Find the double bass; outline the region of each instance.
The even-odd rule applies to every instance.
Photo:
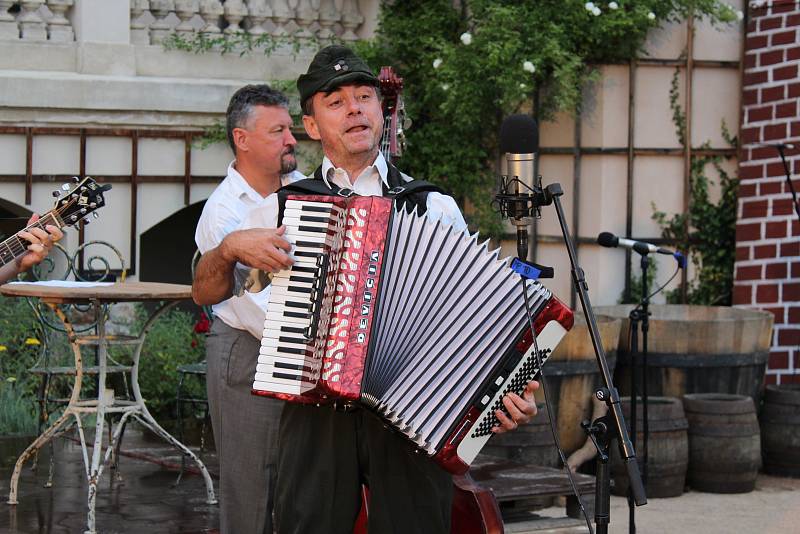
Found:
[[[481,486],[468,473],[453,476],[453,500],[451,516],[451,534],[504,534],[503,523],[499,507],[493,493],[488,489]],[[381,142],[381,151],[388,162],[395,164],[405,151],[405,139],[404,130],[409,122],[405,114],[405,109],[402,97],[403,78],[397,76],[392,67],[383,66],[379,74],[379,80],[383,101],[384,127]],[[354,528],[354,534],[368,534],[367,525],[369,505],[369,489],[362,486],[362,506]]]

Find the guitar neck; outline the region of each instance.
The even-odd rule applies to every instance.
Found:
[[[17,233],[0,243],[0,266],[4,266],[10,263],[26,253],[29,242],[20,236],[18,231]],[[46,231],[44,226],[51,225],[61,227],[65,224],[61,222],[53,210],[42,216],[38,221],[26,227],[23,231],[28,231],[34,228],[39,228]]]

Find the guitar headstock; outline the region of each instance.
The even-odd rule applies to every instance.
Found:
[[[105,205],[103,193],[112,188],[110,184],[101,185],[89,176],[82,179],[75,178],[75,185],[65,184],[61,188],[66,192],[54,191],[53,195],[59,197],[52,211],[60,223],[67,226],[75,224],[82,219],[88,224],[88,215],[93,214],[97,218],[96,210]]]

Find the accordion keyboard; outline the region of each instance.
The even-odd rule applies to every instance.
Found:
[[[292,246],[293,266],[274,275],[272,285],[253,388],[255,390],[269,390],[292,394],[300,394],[312,388],[319,373],[319,347],[315,346],[316,331],[331,254],[331,249],[341,232],[343,210],[331,203],[317,202],[299,202],[289,200],[286,204],[283,221],[286,228],[285,237]]]

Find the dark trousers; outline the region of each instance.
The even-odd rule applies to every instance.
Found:
[[[286,403],[280,425],[275,507],[276,527],[278,534],[352,534],[353,526],[361,505],[361,484],[367,484],[370,493],[369,518],[369,534],[449,534],[452,499],[452,477],[425,455],[414,452],[414,447],[401,436],[386,428],[377,417],[361,409],[350,412],[335,411],[332,407],[321,407]]]
[[[207,363],[207,390],[215,444],[219,461],[219,484],[220,530],[222,534],[272,534],[272,499],[274,488],[278,423],[284,402],[250,394],[261,342],[246,331],[231,328],[217,318],[206,341]]]

